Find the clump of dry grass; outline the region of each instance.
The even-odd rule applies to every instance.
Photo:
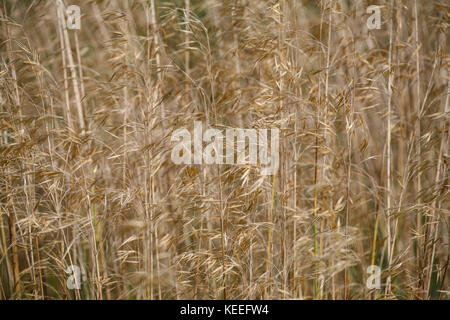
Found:
[[[340,0],[306,1],[214,0],[142,1],[78,1],[82,14],[81,31],[66,30],[65,8],[70,1],[2,1],[0,56],[0,185],[0,299],[298,299],[448,299],[449,227],[448,151],[449,147],[449,108],[448,5],[438,1],[376,1],[351,3]],[[213,127],[280,128],[280,168],[274,176],[261,176],[257,167],[238,165],[174,165],[170,159],[172,131],[182,127],[191,128],[195,119]],[[366,30],[366,7],[372,4],[382,5],[382,29]],[[85,270],[86,278],[79,290],[68,290],[66,269],[73,264]],[[367,266],[376,264],[382,268],[382,288],[366,289]]]

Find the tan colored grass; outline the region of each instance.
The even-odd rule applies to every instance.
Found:
[[[214,0],[180,0],[78,1],[82,12],[81,31],[67,30],[65,12],[68,1],[5,1],[1,2],[0,39],[0,299],[449,299],[449,191],[448,187],[449,109],[448,4],[439,1],[391,0],[349,2],[341,0],[306,1]],[[182,127],[192,129],[194,120],[201,120],[207,127],[280,128],[280,168],[274,176],[261,176],[257,167],[228,165],[174,165],[170,159],[172,131]],[[66,267],[78,264],[88,276],[80,290],[68,290]],[[366,30],[366,7],[371,4],[382,5],[382,29]],[[382,289],[366,289],[367,266],[374,264],[382,268]]]

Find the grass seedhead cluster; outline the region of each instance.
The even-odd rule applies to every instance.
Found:
[[[444,1],[394,0],[360,1],[334,0],[173,0],[80,0],[2,0],[0,22],[0,299],[449,299],[449,289],[449,118],[449,3]],[[261,175],[259,165],[175,164],[171,159],[172,133],[179,128],[193,129],[194,121],[202,121],[204,128],[280,129],[279,168],[274,175]],[[81,8],[81,29],[69,29],[67,7],[73,3]],[[380,6],[381,28],[368,29],[369,5]],[[371,265],[380,267],[380,288],[368,286]]]

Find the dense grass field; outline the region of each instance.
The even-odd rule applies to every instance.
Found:
[[[337,0],[178,0],[170,1],[148,0],[1,0],[0,29],[0,299],[449,299],[449,228],[450,218],[449,169],[449,40],[450,4],[443,0],[385,0],[363,1]],[[196,120],[206,128],[279,129],[279,167],[273,175],[261,175],[260,164],[176,164],[171,159],[173,131],[182,128],[192,131]],[[370,28],[368,6],[380,6],[380,28]],[[72,28],[73,17],[66,7],[74,4],[80,6],[80,29]],[[379,266],[379,286],[373,281],[376,271]]]

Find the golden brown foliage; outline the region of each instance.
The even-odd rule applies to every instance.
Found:
[[[448,4],[444,1],[246,0],[179,0],[175,1],[135,0],[76,1],[82,12],[81,30],[67,30],[65,8],[71,1],[6,1],[2,2],[0,26],[0,299],[448,299],[450,279],[446,275],[449,262],[449,107]],[[280,168],[274,176],[261,176],[257,167],[246,165],[175,165],[171,160],[171,133],[180,127],[192,128],[195,119],[212,128],[280,128]],[[72,264],[85,270],[86,278],[79,291],[67,289],[68,269]],[[382,29],[367,30],[367,6],[381,5]],[[366,288],[369,264],[382,267],[380,290]]]

